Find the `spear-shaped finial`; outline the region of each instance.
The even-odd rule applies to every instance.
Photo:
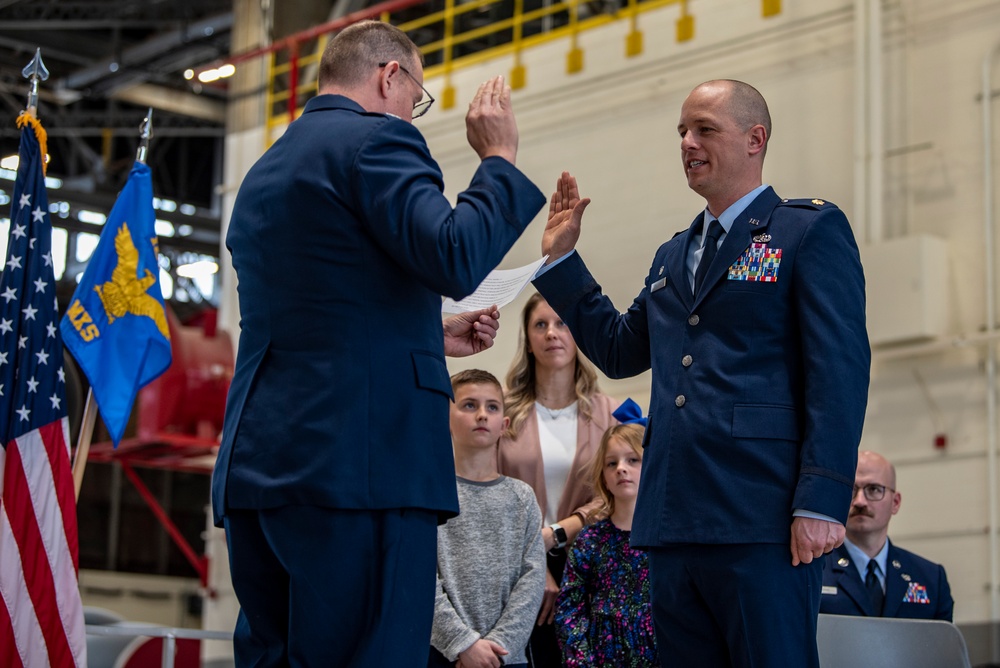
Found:
[[[153,135],[151,119],[153,112],[152,107],[149,107],[145,118],[140,126],[140,142],[137,150],[136,161],[146,165],[149,142]]]
[[[26,112],[33,117],[37,117],[38,91],[38,82],[47,80],[50,75],[42,60],[40,53],[40,48],[36,48],[36,52],[31,62],[23,69],[22,74],[25,78],[29,79],[30,84],[27,102]]]

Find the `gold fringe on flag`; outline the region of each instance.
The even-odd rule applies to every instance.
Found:
[[[19,129],[23,129],[27,125],[31,126],[36,136],[39,145],[41,158],[42,162],[43,174],[45,174],[47,169],[47,134],[43,127],[38,119],[26,112],[22,112],[16,119],[16,124]]]

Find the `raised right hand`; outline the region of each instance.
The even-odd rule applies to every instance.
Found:
[[[556,191],[551,196],[548,220],[542,238],[542,254],[549,256],[547,263],[551,263],[574,249],[580,235],[583,212],[592,200],[588,198],[581,199],[575,177],[564,171],[557,181]]]
[[[497,156],[504,158],[513,164],[515,163],[518,144],[518,133],[511,103],[511,88],[505,85],[503,75],[498,75],[480,85],[471,103],[466,117],[467,137],[470,145],[477,153],[482,160],[488,157]]]

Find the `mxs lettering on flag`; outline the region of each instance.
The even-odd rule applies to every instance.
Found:
[[[36,119],[23,113],[16,122],[22,129],[17,173],[11,205],[8,249],[0,284],[0,430],[2,434],[0,460],[0,666],[6,668],[87,666],[84,618],[78,584],[78,539],[74,488],[70,465],[63,348],[57,329],[57,308],[51,246],[52,233],[42,167],[45,133]]]
[[[136,162],[123,189],[106,222],[99,242],[59,326],[66,345],[89,380],[103,420],[116,447],[121,440],[138,390],[163,373],[171,364],[170,337],[160,285],[150,169],[144,164]]]

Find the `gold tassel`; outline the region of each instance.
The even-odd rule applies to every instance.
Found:
[[[47,172],[47,163],[46,159],[47,153],[47,134],[45,130],[38,119],[26,112],[24,112],[17,117],[16,124],[19,129],[23,129],[27,125],[31,126],[36,136],[39,146],[42,163],[43,175]]]

